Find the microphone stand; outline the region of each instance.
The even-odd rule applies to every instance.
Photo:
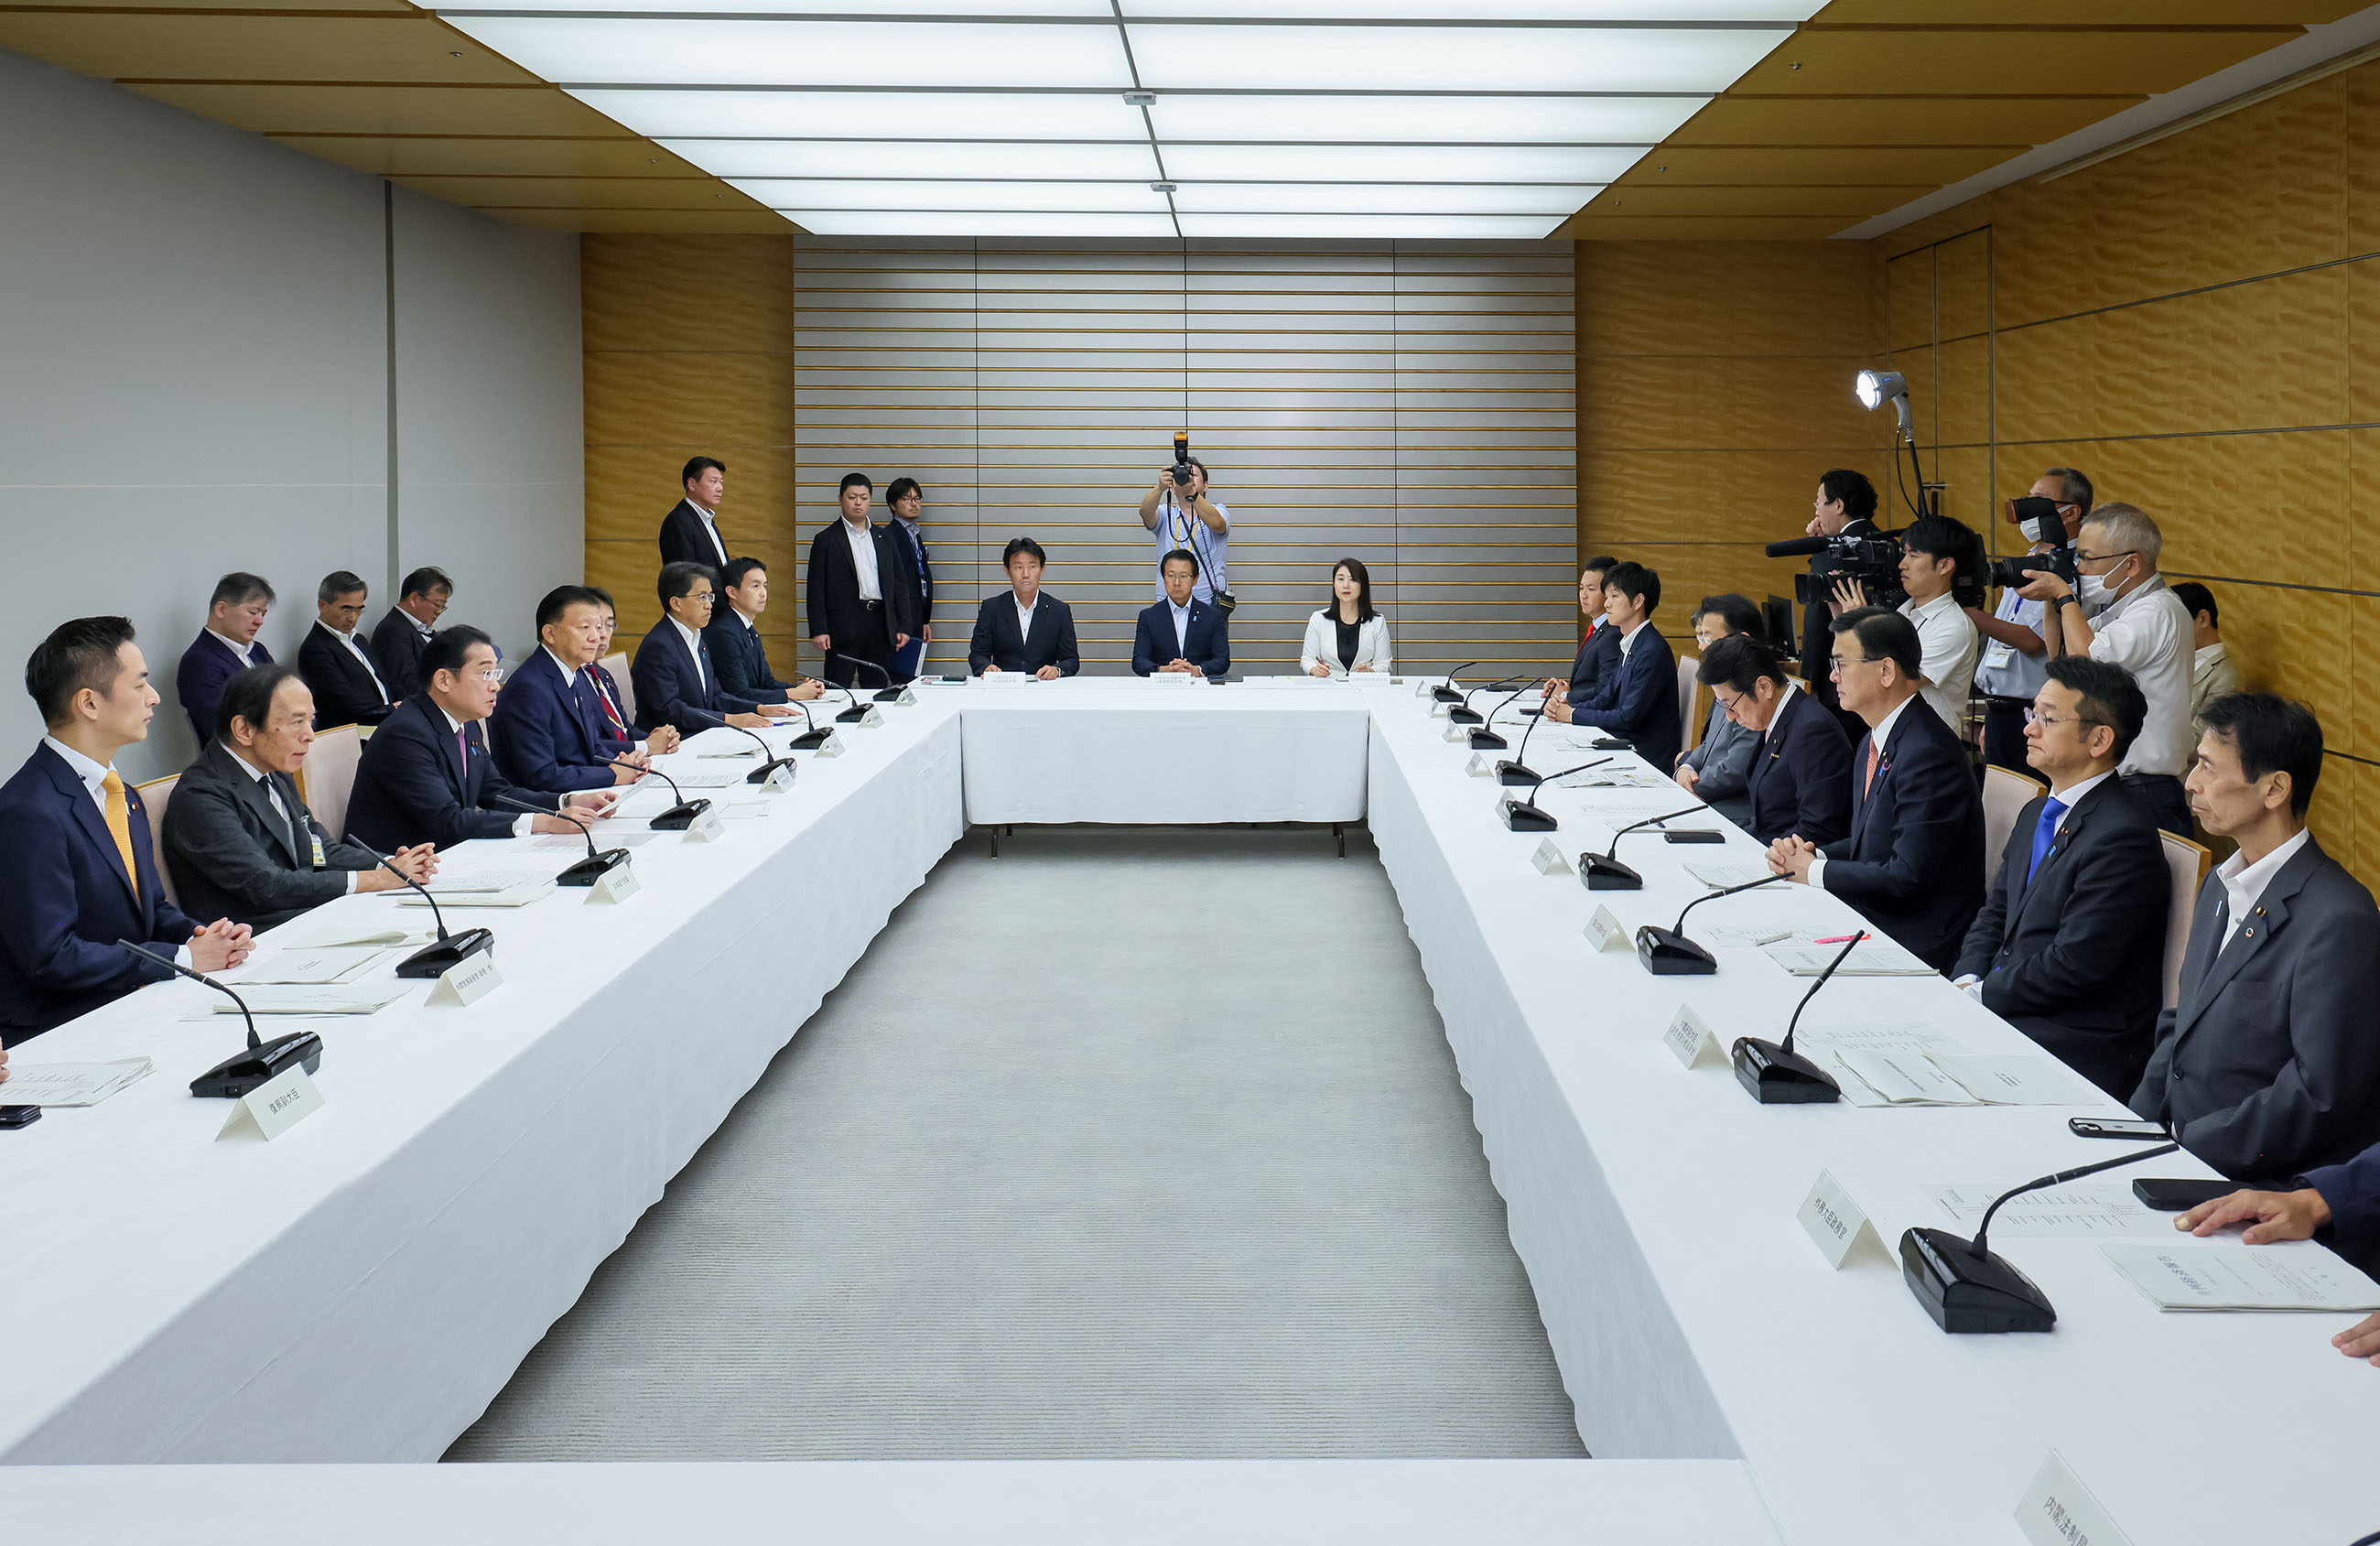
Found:
[[[805,723],[804,732],[792,739],[788,750],[820,749],[834,738],[832,728],[822,730],[817,727],[805,701],[789,698],[788,702],[801,711]]]
[[[1460,704],[1450,709],[1447,718],[1453,724],[1470,725],[1483,724],[1487,718],[1470,706],[1471,700],[1483,691],[1494,691],[1512,687],[1523,678],[1507,677],[1472,688],[1463,695]]]
[[[1739,1038],[1731,1051],[1731,1063],[1740,1084],[1761,1103],[1828,1103],[1840,1098],[1838,1081],[1794,1050],[1794,1037],[1802,1012],[1861,942],[1870,936],[1866,931],[1856,931],[1813,984],[1797,1005],[1781,1043],[1753,1038]]]
[[[1578,862],[1582,883],[1589,890],[1641,890],[1644,883],[1641,874],[1633,867],[1616,859],[1616,848],[1621,838],[1640,830],[1658,827],[1671,819],[1710,809],[1705,802],[1674,812],[1644,820],[1617,830],[1606,853],[1582,852]]]
[[[787,771],[788,778],[792,777],[796,766],[795,759],[790,755],[776,757],[764,738],[749,728],[731,724],[724,715],[712,714],[720,727],[730,729],[745,735],[758,745],[765,761],[763,765],[747,774],[744,782],[752,785],[766,783],[770,776],[781,768]],[[659,772],[650,767],[643,771]]]
[[[886,684],[885,688],[873,695],[873,700],[880,703],[890,702],[897,703],[902,696],[902,689],[892,683],[889,671],[875,663],[845,653],[834,652],[833,657],[854,665],[868,668],[882,677]]]
[[[673,779],[656,766],[646,770],[668,785],[678,803],[647,822],[651,830],[684,830],[691,826],[712,805],[709,798],[686,799]],[[559,814],[559,811],[539,811],[538,814]]]
[[[1689,902],[1669,930],[1651,925],[1640,926],[1635,936],[1638,956],[1645,970],[1656,975],[1708,975],[1716,972],[1717,960],[1708,951],[1682,933],[1684,916],[1704,902],[1790,880],[1789,874],[1775,874],[1751,883],[1710,892]]]
[[[118,939],[116,947],[226,995],[237,1005],[246,1023],[246,1051],[224,1061],[194,1079],[190,1087],[193,1096],[238,1098],[277,1077],[292,1065],[301,1065],[310,1075],[319,1068],[322,1049],[318,1033],[299,1032],[261,1041],[252,1015],[242,998],[225,984],[130,941]]]
[[[625,846],[598,851],[591,834],[591,824],[577,817],[567,810],[547,810],[504,796],[492,796],[499,804],[535,815],[554,815],[577,824],[589,847],[587,857],[571,864],[555,878],[555,885],[563,887],[592,887],[613,869],[626,867],[631,857]]]
[[[1526,693],[1535,683],[1535,678],[1522,682],[1518,688],[1502,699],[1490,710],[1483,723],[1469,732],[1469,745],[1473,750],[1501,749],[1509,744],[1504,736],[1492,730],[1494,719],[1516,699]]]
[[[865,724],[872,709],[861,704],[849,687],[837,687],[835,690],[843,692],[852,706],[835,715],[835,724]]]
[[[2005,1202],[2022,1194],[2180,1150],[2180,1144],[2168,1141],[2154,1148],[2037,1178],[2010,1189],[1989,1204],[1972,1243],[1940,1228],[1919,1226],[1906,1230],[1899,1242],[1904,1282],[1939,1328],[1950,1333],[2046,1332],[2056,1323],[2056,1310],[2039,1288],[2018,1269],[1987,1249],[1988,1223]]]
[[[1536,804],[1537,797],[1546,782],[1600,766],[1612,760],[1606,757],[1563,770],[1538,781],[1524,801],[1506,795],[1498,808],[1505,827],[1515,832],[1559,830],[1558,819]]]
[[[1431,690],[1431,697],[1438,702],[1451,704],[1461,702],[1463,694],[1452,686],[1461,670],[1468,669],[1481,663],[1475,661],[1465,663],[1450,670],[1444,682]]]
[[[1526,746],[1535,730],[1549,717],[1541,712],[1526,729],[1515,758],[1511,760],[1499,760],[1495,766],[1500,785],[1509,786],[1532,785],[1541,782],[1540,776],[1525,765]]]
[[[395,973],[403,980],[437,978],[474,954],[492,951],[492,931],[485,928],[473,928],[449,934],[434,896],[425,886],[395,867],[387,856],[381,855],[350,834],[346,840],[360,848],[425,898],[432,913],[438,941],[422,948],[398,964]]]

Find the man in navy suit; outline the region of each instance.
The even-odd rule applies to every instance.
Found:
[[[1749,635],[1732,635],[1714,642],[1698,666],[1698,679],[1709,687],[1730,720],[1761,737],[1746,774],[1747,829],[1755,838],[1772,843],[1798,833],[1821,847],[1848,834],[1851,825],[1851,747],[1833,713],[1789,680],[1773,649]]]
[[[791,682],[775,677],[757,627],[770,602],[768,571],[759,559],[747,556],[732,560],[722,573],[726,606],[716,606],[703,634],[724,691],[763,704],[805,700],[821,696],[823,684],[812,678]]]
[[[2380,916],[2368,891],[2323,850],[2304,823],[2324,762],[2322,726],[2306,707],[2268,694],[2244,693],[2210,700],[2187,787],[2192,813],[2209,832],[2235,839],[2239,848],[2203,885],[2181,970],[2179,1004],[2158,1016],[2155,1047],[2130,1106],[2143,1117],[2165,1123],[2191,1152],[2234,1179],[2284,1177],[2347,1162],[2380,1139],[2380,1038],[2373,1034],[2374,1005],[2380,1003]]]
[[[667,724],[688,736],[721,723],[754,729],[797,712],[782,703],[765,704],[725,689],[704,636],[716,601],[715,575],[708,566],[690,563],[672,563],[662,567],[658,588],[666,614],[638,646],[630,667],[636,700],[636,724],[648,732]]]
[[[497,768],[510,783],[537,790],[571,791],[600,789],[635,783],[649,763],[645,747],[615,741],[609,735],[589,675],[602,639],[600,606],[592,591],[582,586],[562,586],[546,594],[536,613],[540,646],[512,672],[496,701],[491,723]]]
[[[440,631],[424,649],[422,691],[400,705],[365,744],[349,800],[347,834],[383,852],[428,843],[443,850],[466,840],[582,831],[580,823],[555,814],[523,812],[502,802],[512,798],[548,811],[567,808],[584,819],[604,816],[618,797],[608,791],[567,795],[510,785],[491,759],[480,722],[490,717],[497,700],[502,674],[492,639],[478,628],[461,625]]]
[[[1648,620],[1661,595],[1658,573],[1631,560],[1615,566],[1603,580],[1607,625],[1617,634],[1617,660],[1598,681],[1592,696],[1580,704],[1560,696],[1548,701],[1546,715],[1557,722],[1595,727],[1632,741],[1638,755],[1665,773],[1674,768],[1682,740],[1675,660],[1666,640]]]
[[[222,689],[233,675],[250,666],[273,663],[272,654],[256,638],[276,596],[269,583],[258,575],[236,571],[220,578],[212,594],[206,626],[182,656],[176,673],[176,694],[201,746],[213,736]]]
[[[617,629],[616,604],[607,590],[589,585],[588,593],[597,601],[600,617],[600,637],[595,662],[585,667],[582,676],[595,698],[600,734],[608,749],[616,756],[638,749],[639,733],[627,708],[627,696],[603,663],[610,655]],[[663,725],[651,732],[641,744],[652,754],[658,755],[678,750],[680,738],[675,727]]]
[[[399,702],[419,690],[421,651],[453,597],[453,582],[441,569],[425,566],[409,572],[401,583],[398,603],[384,614],[370,634],[371,652],[390,697]]]
[[[382,667],[358,627],[370,593],[366,580],[345,569],[326,576],[318,588],[318,619],[302,641],[298,655],[298,670],[315,700],[318,726],[327,728],[344,724],[378,724],[402,698],[387,682]]]
[[[159,698],[128,618],[109,616],[77,619],[53,631],[29,659],[25,679],[48,732],[23,767],[0,790],[0,1039],[13,1044],[172,974],[115,947],[118,939],[132,941],[210,974],[239,964],[252,948],[250,929],[222,919],[202,927],[166,900],[153,854],[149,822],[138,793],[128,787],[112,764],[124,747],[144,740]]]
[[[1071,609],[1063,603],[1040,591],[1039,583],[1047,561],[1043,548],[1031,537],[1017,537],[1005,544],[1002,566],[1010,580],[1010,590],[983,600],[969,645],[969,669],[973,674],[1028,673],[1043,680],[1075,675],[1080,669],[1079,651]]]
[[[1580,612],[1588,621],[1588,631],[1581,641],[1568,678],[1548,678],[1543,685],[1543,696],[1548,699],[1560,692],[1567,696],[1573,708],[1593,700],[1603,677],[1615,667],[1620,657],[1618,631],[1610,627],[1606,615],[1604,584],[1608,574],[1620,561],[1605,554],[1589,558],[1582,568],[1578,591]]]
[[[1136,620],[1132,670],[1144,677],[1158,673],[1200,674],[1218,678],[1228,673],[1230,661],[1226,619],[1220,612],[1195,596],[1198,562],[1188,549],[1175,549],[1166,554],[1160,566],[1167,598],[1140,612]]]
[[[2130,1097],[2148,1059],[2162,999],[2164,943],[2172,880],[2154,821],[2115,774],[2148,712],[2142,690],[2124,668],[2077,655],[2050,658],[2025,729],[2029,762],[2051,785],[2017,817],[1981,911],[1967,933],[1953,982],[2118,1100]]]
[[[1848,611],[1831,625],[1834,676],[1841,703],[1869,726],[1853,756],[1852,831],[1848,838],[1821,847],[1798,833],[1771,844],[1770,869],[1841,896],[1881,930],[1936,969],[1947,970],[1954,962],[1984,897],[1983,822],[1977,780],[1961,744],[1920,698],[1922,648],[1914,627],[1905,615],[1878,606]]]

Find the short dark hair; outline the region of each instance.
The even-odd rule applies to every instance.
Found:
[[[1730,634],[1760,635],[1765,626],[1758,606],[1739,593],[1705,596],[1695,609],[1694,616],[1716,615]]]
[[[1028,536],[1021,536],[1010,540],[1002,548],[1002,567],[1006,570],[1011,561],[1020,554],[1028,555],[1046,566],[1047,555],[1041,545],[1034,539]]]
[[[1712,643],[1697,668],[1697,679],[1706,686],[1724,686],[1740,694],[1753,693],[1758,680],[1765,677],[1783,688],[1786,679],[1777,653],[1765,642],[1752,634],[1734,634]]]
[[[922,494],[922,487],[914,477],[904,476],[893,481],[886,489],[885,499],[886,505],[892,505],[911,494]]]
[[[1190,566],[1194,578],[1199,571],[1198,562],[1195,554],[1187,548],[1178,548],[1166,553],[1160,559],[1160,576],[1174,560],[1183,560]]]
[[[1903,676],[1913,682],[1922,676],[1922,646],[1914,626],[1905,615],[1895,610],[1874,605],[1854,609],[1833,619],[1829,627],[1835,636],[1852,635],[1867,659],[1890,659]]]
[[[747,555],[731,559],[721,572],[721,590],[732,590],[741,585],[751,573],[758,571],[766,576],[768,566],[758,558]]]
[[[1583,571],[1589,571],[1607,576],[1613,569],[1617,567],[1621,561],[1614,556],[1604,554],[1588,557],[1581,566]]]
[[[272,586],[261,576],[242,571],[235,571],[223,576],[217,582],[210,598],[209,605],[210,611],[216,605],[240,605],[260,597],[271,603],[277,600]]]
[[[1632,600],[1642,600],[1647,615],[1658,606],[1660,597],[1660,578],[1657,571],[1634,561],[1625,561],[1616,566],[1606,575],[1604,585],[1607,591],[1616,589]]]
[[[2171,584],[2169,588],[2173,594],[2181,601],[2193,619],[2200,614],[2205,614],[2209,627],[2220,629],[2219,612],[2215,597],[2207,587],[2196,581],[2183,581]]]
[[[2216,698],[2204,704],[2199,716],[2208,735],[2220,736],[2234,749],[2245,776],[2255,780],[2275,772],[2286,773],[2291,779],[2290,808],[2293,815],[2302,819],[2309,806],[2323,766],[2324,736],[2318,718],[2305,704],[2267,692],[2240,692]]]
[[[234,718],[245,720],[256,733],[265,729],[273,699],[282,684],[300,675],[291,664],[278,663],[244,668],[227,680],[215,716],[216,739],[229,746]]]
[[[717,469],[723,475],[725,469],[724,461],[707,456],[697,456],[688,460],[682,470],[681,484],[692,482],[703,475],[707,470]]]
[[[843,476],[839,485],[838,495],[855,486],[868,488],[872,495],[874,487],[872,481],[867,474],[859,472],[850,472]]]
[[[2095,490],[2091,480],[2079,470],[2067,467],[2058,466],[2046,469],[2041,477],[2060,480],[2061,503],[2075,505],[2082,516],[2088,516],[2093,506]]]
[[[345,594],[359,591],[369,592],[368,584],[361,577],[350,571],[341,570],[326,575],[318,587],[318,603],[327,604]]]
[[[71,620],[54,629],[30,655],[25,673],[26,687],[47,727],[66,722],[75,695],[86,688],[103,696],[113,689],[118,672],[118,652],[136,637],[131,620],[122,616],[94,616]]]
[[[1902,533],[1903,546],[1936,559],[1952,559],[1962,571],[1981,559],[1981,542],[1975,532],[1957,518],[1929,512],[1912,523]]]
[[[2110,726],[2116,736],[2111,756],[2120,762],[2139,736],[2148,712],[2144,695],[2131,673],[2123,667],[2082,655],[2053,656],[2045,664],[2046,678],[2077,692],[2081,699],[2081,715],[2089,723]]]
[[[483,645],[494,651],[495,646],[490,634],[468,625],[456,625],[433,633],[425,643],[420,663],[420,680],[426,686],[441,670],[460,676],[471,647]]]
[[[663,566],[660,572],[657,587],[658,597],[664,603],[689,595],[697,579],[707,578],[710,580],[715,592],[719,588],[717,574],[710,566],[691,561],[674,561]]]
[[[617,608],[615,601],[608,590],[599,586],[589,585],[585,588],[592,598],[601,605],[613,610],[616,615]]]
[[[569,606],[579,603],[598,604],[598,599],[590,589],[582,585],[565,585],[553,588],[541,598],[536,610],[535,624],[539,630],[561,620]]]
[[[1351,555],[1343,557],[1334,563],[1332,570],[1333,583],[1330,602],[1326,609],[1335,614],[1336,604],[1335,579],[1338,569],[1346,568],[1358,586],[1357,611],[1359,622],[1371,621],[1377,615],[1372,600],[1368,570],[1362,561]]]
[[[438,590],[445,590],[451,593],[454,589],[453,581],[443,570],[434,566],[425,566],[409,572],[403,580],[400,589],[400,600],[416,595],[427,596]]]
[[[1832,469],[1821,474],[1820,490],[1826,501],[1842,503],[1848,520],[1872,518],[1877,506],[1877,493],[1873,484],[1864,473],[1849,469]]]

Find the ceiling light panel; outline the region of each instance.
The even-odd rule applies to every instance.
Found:
[[[1674,97],[1228,95],[1160,95],[1148,112],[1160,140],[1285,142],[1470,142],[1609,143],[1652,148],[1673,133],[1708,101],[1703,94]]]
[[[699,90],[643,91],[581,88],[571,94],[639,135],[656,139],[725,137],[886,139],[1099,140],[1146,143],[1148,131],[1140,112],[1114,94],[980,92]]]
[[[1053,144],[991,141],[671,140],[658,141],[669,150],[718,177],[735,178],[810,177],[843,178],[988,178],[1153,180],[1159,176],[1156,156],[1145,139],[1137,143]]]
[[[757,13],[776,16],[808,13],[850,16],[1009,17],[1018,15],[1082,18],[1112,22],[1112,13],[1106,0],[811,0],[808,5],[796,0],[472,0],[454,7],[425,6],[448,18],[488,14],[586,13],[622,12],[645,15],[703,16],[728,13]]]
[[[1006,237],[1058,238],[1109,237],[1170,240],[1177,234],[1169,215],[1109,213],[1024,213],[920,211],[858,211],[787,208],[778,212],[814,234],[824,236],[910,237]]]
[[[1389,91],[1719,91],[1791,35],[1788,28],[1584,28],[1263,25],[1133,22],[1127,28],[1143,82],[1152,90],[1306,91],[1356,84]]]
[[[1269,18],[1346,21],[1443,19],[1459,21],[1515,20],[1560,22],[1632,22],[1656,25],[1682,22],[1773,22],[1791,26],[1807,19],[1822,6],[1812,0],[1480,0],[1475,5],[1454,0],[1263,0],[1261,6],[1229,0],[1120,0],[1126,19],[1260,15]],[[552,0],[558,6],[573,0]]]
[[[852,179],[848,180],[736,178],[733,185],[773,208],[872,210],[1138,212],[1166,213],[1166,198],[1144,183]]]
[[[1428,185],[1341,183],[1229,183],[1182,181],[1173,201],[1181,212],[1220,213],[1402,213],[1569,215],[1600,192],[1601,185]]]
[[[1184,213],[1178,217],[1184,237],[1409,240],[1446,239],[1521,240],[1543,238],[1560,223],[1559,219],[1539,215],[1464,215],[1212,213]]]
[[[448,13],[445,20],[545,80],[565,85],[864,86],[1129,89],[1131,78],[1118,30],[1111,23],[1007,24],[956,21],[678,20],[640,18]]]
[[[1602,183],[1613,180],[1641,158],[1642,150],[1521,146],[1458,146],[1218,145],[1167,143],[1163,149],[1168,174],[1184,179],[1457,183],[1478,182]]]

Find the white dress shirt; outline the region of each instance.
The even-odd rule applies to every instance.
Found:
[[[872,528],[864,522],[856,527],[846,518],[841,522],[857,573],[858,593],[863,602],[881,602],[882,598]]]
[[[719,556],[719,564],[722,571],[728,558],[723,540],[717,526],[714,513],[690,499],[686,502],[697,514]]]
[[[1786,705],[1798,689],[1795,684],[1789,679],[1785,683],[1783,691],[1779,696],[1767,725],[1763,734],[1764,746],[1772,736],[1781,720]]]
[[[2258,903],[2277,873],[2306,846],[2311,833],[2305,828],[2254,863],[2248,863],[2241,853],[2236,851],[2215,871],[2226,889],[2228,907],[2227,925],[2216,953],[2227,947],[2253,915]]]
[[[2191,762],[2194,743],[2190,691],[2193,658],[2192,619],[2183,603],[2169,590],[2162,576],[2155,576],[2091,618],[2095,635],[2088,652],[2093,659],[2122,666],[2132,674],[2146,699],[2147,711],[2141,731],[2121,764],[2122,773],[2180,775]]]
[[[254,664],[252,656],[253,641],[243,643],[233,639],[210,627],[204,630],[211,636],[215,638],[239,659],[244,666],[250,666]]]
[[[1038,598],[1037,590],[1034,602],[1030,603],[1017,600],[1012,590],[1012,601],[1017,618],[1021,643],[1029,639],[1031,621]]]
[[[1168,604],[1172,615],[1177,643],[1176,658],[1186,658],[1186,630],[1190,614],[1188,606],[1172,603],[1169,596]]]
[[[513,825],[511,835],[520,837],[532,836],[535,815],[526,813],[517,817]],[[465,724],[440,706],[440,712],[448,724],[450,736],[462,734]]]
[[[703,654],[698,633],[686,625],[675,616],[671,615],[667,619],[683,641],[696,666],[698,685],[708,693],[711,685],[702,668]]]
[[[103,785],[111,768],[86,756],[54,736],[44,736],[42,742],[64,760],[83,784],[104,819],[108,800]],[[192,958],[188,945],[185,943],[176,948],[174,958],[177,964],[187,968],[190,967]]]
[[[1922,696],[1956,736],[1963,731],[1968,694],[1981,651],[1981,635],[1949,592],[1925,603],[1904,603],[1898,610],[1913,624],[1921,642]]]
[[[267,771],[257,766],[235,748],[225,747],[232,757],[244,772],[262,787],[269,803],[285,825],[294,833],[297,829],[291,814],[282,799]],[[360,871],[346,871],[346,893],[354,895],[360,879]],[[321,846],[319,838],[312,838],[310,826],[309,837],[313,844],[317,861],[311,868],[320,868]]]
[[[383,705],[391,701],[386,687],[372,663],[357,642],[352,631],[342,632],[317,619],[316,625],[333,637],[363,667],[374,684]]]
[[[1888,713],[1883,721],[1871,729],[1868,740],[1880,753],[1888,744],[1891,733],[1899,718],[1912,703],[1920,701],[1924,696],[1922,692],[1905,700]],[[1812,886],[1824,890],[1823,873],[1828,860],[1820,856],[1813,860],[1805,881]],[[1865,761],[1854,747],[1852,772],[1855,791],[1866,775]],[[1879,761],[1877,775],[1880,780],[1885,775],[1884,764]]]

